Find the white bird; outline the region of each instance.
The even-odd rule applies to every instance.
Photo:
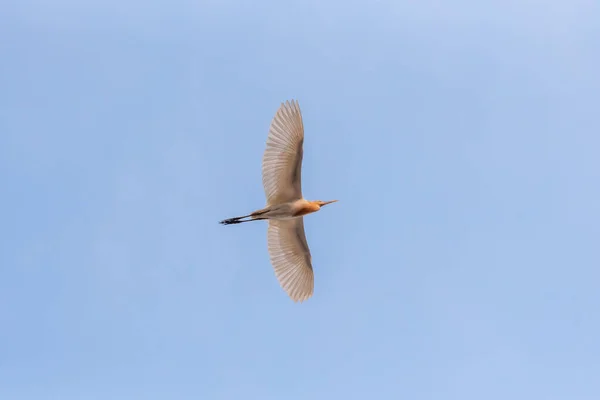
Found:
[[[302,117],[298,102],[293,100],[282,103],[271,123],[262,162],[262,179],[267,202],[266,207],[243,216],[226,219],[219,222],[226,225],[259,220],[268,220],[268,233],[267,237],[269,256],[279,283],[293,301],[304,301],[312,296],[314,288],[314,276],[310,251],[305,234],[303,216],[320,210],[320,208],[338,200],[324,201],[309,201],[303,198],[301,187],[301,173],[303,153],[304,131]]]

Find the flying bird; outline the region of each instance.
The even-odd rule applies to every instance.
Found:
[[[281,286],[293,301],[304,301],[312,296],[314,288],[314,277],[310,250],[306,239],[304,227],[304,216],[319,211],[320,208],[338,200],[324,201],[319,200],[311,201],[304,199],[301,188],[301,173],[303,154],[304,130],[301,112],[297,100],[283,102],[271,122],[262,161],[262,180],[266,198],[266,207],[243,216],[226,219],[219,222],[225,225],[262,220],[268,220],[267,244],[270,260],[274,268],[276,276]]]

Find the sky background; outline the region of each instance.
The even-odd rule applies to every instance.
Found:
[[[600,3],[596,1],[289,1],[57,1],[8,0],[0,8],[0,399],[487,399],[600,399]],[[303,192],[307,199],[341,200],[304,220],[315,269],[315,295],[305,303],[294,304],[280,287],[268,259],[265,222],[221,227],[217,221],[265,206],[260,165],[269,125],[282,100],[299,99],[306,129]]]

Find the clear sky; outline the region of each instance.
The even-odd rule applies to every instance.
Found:
[[[596,1],[290,1],[226,1],[7,0],[0,9],[0,399],[34,399],[474,399],[600,399],[600,3]],[[305,123],[304,194],[308,199],[341,200],[304,220],[315,269],[315,295],[305,303],[294,304],[280,287],[268,259],[265,222],[221,227],[217,221],[264,207],[260,165],[270,121],[282,101],[298,98]]]

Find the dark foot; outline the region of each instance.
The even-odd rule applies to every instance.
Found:
[[[225,225],[233,224],[237,224],[243,222],[238,218],[230,218],[221,221],[218,223]]]

